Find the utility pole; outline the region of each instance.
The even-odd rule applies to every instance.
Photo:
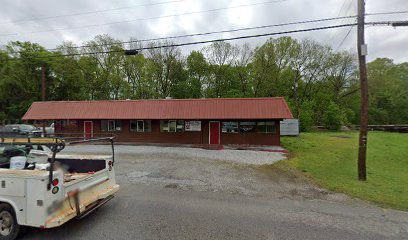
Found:
[[[46,73],[45,64],[43,64],[41,68],[42,74],[41,81],[41,85],[42,101],[45,101],[46,99]],[[44,138],[46,136],[45,121],[43,121],[42,128]]]
[[[367,71],[366,60],[367,50],[367,46],[365,43],[365,0],[358,0],[358,42],[357,46],[358,50],[359,66],[360,77],[361,99],[360,131],[359,140],[358,167],[358,178],[361,182],[366,180],[366,163],[367,141],[368,117],[368,92]]]
[[[43,64],[41,68],[42,72],[41,90],[42,96],[42,101],[45,101],[46,97],[46,83],[45,68],[45,64]]]

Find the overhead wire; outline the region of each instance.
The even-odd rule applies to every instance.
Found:
[[[139,51],[162,48],[177,47],[193,45],[212,43],[216,42],[231,41],[243,39],[255,38],[262,37],[289,34],[306,32],[330,29],[345,27],[356,25],[355,23],[351,24],[332,25],[320,27],[308,28],[293,30],[284,31],[268,33],[249,35],[242,36],[236,37],[225,38],[206,40],[201,41],[187,42],[174,44],[170,44],[154,46],[142,47],[134,49],[133,50]],[[64,54],[45,56],[39,56],[35,58],[53,58],[57,57],[80,56],[87,55],[104,54],[121,52],[125,51],[122,49],[120,50],[99,51],[93,52],[89,52],[70,54]]]
[[[180,35],[155,38],[144,39],[138,40],[122,41],[115,43],[102,44],[86,45],[67,47],[64,49],[74,49],[93,46],[108,46],[120,44],[136,43],[141,42],[148,42],[164,40],[183,38],[189,37],[193,37],[210,35],[224,33],[228,33],[235,32],[252,30],[268,28],[279,27],[294,25],[313,23],[323,22],[336,20],[341,19],[349,19],[358,17],[356,16],[341,16],[343,17],[328,18],[309,20],[300,21],[285,23],[265,25],[258,26],[252,27],[239,28],[226,30],[214,31],[202,33],[197,33]],[[58,48],[54,48],[46,50],[50,51],[55,51],[60,49]]]
[[[345,15],[347,15],[349,12],[354,1],[355,0],[345,0],[342,5],[338,14],[339,17],[345,9],[344,14]],[[327,43],[332,43],[333,41],[333,45],[335,43],[337,38],[341,36],[339,35],[344,35],[340,33],[342,33],[342,29],[336,29],[330,36],[326,38],[324,42]],[[342,24],[345,23],[344,19],[341,19],[338,24]],[[355,19],[357,19],[357,15],[355,15]],[[352,28],[351,26],[350,28]]]
[[[86,15],[98,13],[108,12],[139,7],[154,6],[167,4],[172,3],[177,3],[185,1],[186,0],[173,0],[171,1],[167,1],[152,3],[145,4],[141,4],[126,6],[114,8],[104,9],[92,11],[88,11],[75,13],[58,15],[43,17],[33,18],[23,19],[13,20],[2,22],[0,22],[0,25],[11,23],[25,22],[32,21],[40,21],[58,18],[68,17]]]
[[[350,28],[340,43],[337,47],[336,50],[336,52],[339,51],[342,46],[345,42],[349,36],[351,32],[355,26],[351,26]]]
[[[241,31],[258,29],[285,26],[300,24],[304,24],[311,23],[328,21],[342,19],[348,19],[355,18],[358,16],[344,16],[340,17],[319,19],[293,22],[277,24],[265,25],[253,27],[240,28],[236,29],[216,31],[201,33],[189,34],[173,36],[147,39],[127,41],[122,41],[110,44],[103,44],[91,45],[93,46],[107,46],[121,44],[131,43],[138,42],[157,41],[167,39],[173,39],[200,36],[215,34],[222,33],[236,32]],[[386,12],[368,13],[365,15],[370,16],[380,15],[395,14],[408,13],[408,11],[395,11],[393,12]],[[351,28],[346,35],[345,38],[347,38],[355,24],[339,24],[342,26],[347,25],[351,27]],[[89,47],[90,45],[83,45],[81,46],[67,47],[64,49],[71,49],[78,48]],[[60,48],[55,48],[51,49],[45,49],[48,51],[52,51],[61,50]],[[371,24],[377,24],[384,25],[384,22],[374,22]],[[341,45],[344,43],[345,39],[343,39]],[[272,2],[277,2],[276,0]],[[261,4],[260,2],[256,4]],[[242,4],[238,6],[243,6]],[[12,53],[17,53],[16,51]],[[284,0],[282,1],[288,1]]]
[[[9,36],[21,35],[25,34],[42,33],[69,30],[96,27],[114,25],[133,22],[159,19],[175,17],[202,13],[206,13],[219,11],[238,8],[245,7],[261,5],[268,4],[283,2],[290,1],[288,0],[271,0],[273,1],[268,1],[255,3],[238,5],[219,8],[210,9],[198,11],[187,12],[179,14],[173,14],[153,17],[141,18],[120,21],[95,24],[85,25],[73,27],[59,28],[43,30],[16,33],[0,34],[0,37]]]
[[[112,25],[124,23],[128,23],[137,21],[141,21],[157,19],[175,17],[179,16],[210,12],[236,8],[251,6],[259,5],[263,4],[274,3],[289,1],[290,0],[274,0],[272,1],[263,2],[248,4],[241,5],[219,8],[192,12],[188,12],[180,14],[174,14],[162,16],[145,18],[141,18],[129,20],[113,22],[106,23],[100,24],[95,24],[83,26],[71,27],[55,29],[42,30],[36,31],[16,33],[0,34],[0,37],[27,34],[39,33],[59,31],[68,30],[80,29],[85,28]],[[367,13],[366,16],[388,15],[408,13],[408,10],[401,11],[386,12],[372,13]],[[350,8],[351,4],[347,7]]]
[[[402,10],[400,11],[396,11],[384,12],[370,13],[366,13],[365,16],[373,16],[388,15],[401,14],[408,13],[408,10]]]

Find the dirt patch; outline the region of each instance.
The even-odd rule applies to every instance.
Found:
[[[264,183],[263,188],[276,193],[276,196],[280,198],[303,199],[312,199],[331,200],[342,201],[350,199],[343,194],[334,193],[320,187],[315,184],[306,176],[298,170],[291,167],[284,163],[278,163],[273,165],[266,165],[253,168],[257,173],[259,183]]]
[[[345,139],[351,138],[351,136],[341,135],[334,135],[330,137],[339,138],[347,138]]]
[[[180,186],[177,184],[169,184],[164,186],[166,187],[164,188],[171,188],[176,189]]]

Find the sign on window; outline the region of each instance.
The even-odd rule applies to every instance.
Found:
[[[201,121],[185,121],[185,131],[201,131]]]

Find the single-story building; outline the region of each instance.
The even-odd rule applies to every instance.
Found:
[[[244,98],[188,99],[133,100],[74,101],[60,101],[34,102],[22,119],[26,121],[32,120],[49,121],[55,121],[55,134],[62,136],[78,136],[88,138],[115,134],[119,142],[153,143],[202,144],[219,144],[280,145],[280,126],[279,122],[283,119],[291,119],[292,115],[284,98],[279,97],[273,98]]]

